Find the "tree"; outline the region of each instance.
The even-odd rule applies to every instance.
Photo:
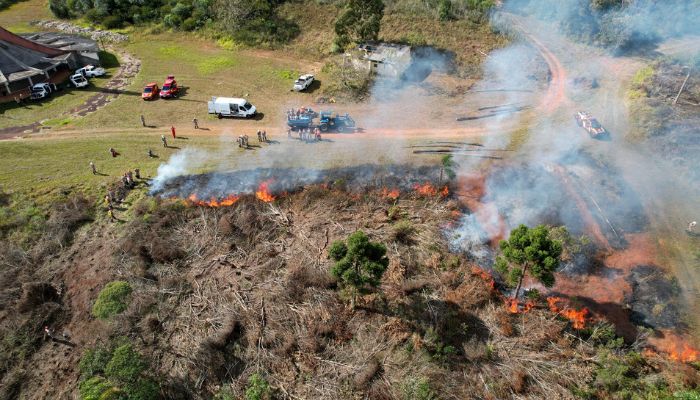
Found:
[[[347,244],[343,241],[335,241],[329,251],[329,256],[336,262],[331,269],[332,275],[339,279],[342,285],[349,287],[352,292],[351,305],[354,309],[356,294],[371,287],[375,287],[379,285],[381,278],[389,263],[386,253],[387,249],[383,244],[370,241],[367,235],[361,231],[357,231],[348,237]]]
[[[440,184],[441,183],[445,174],[449,180],[455,179],[456,175],[455,169],[458,165],[454,160],[452,155],[448,154],[449,155],[444,155],[441,159]]]
[[[338,50],[342,50],[351,43],[356,43],[377,40],[379,33],[384,10],[384,4],[382,0],[349,0],[344,10],[335,21],[335,31],[336,35],[335,44]]]
[[[551,287],[555,281],[554,272],[558,266],[562,252],[562,245],[561,241],[550,238],[549,228],[542,224],[532,229],[522,224],[511,232],[509,239],[501,241],[499,245],[502,253],[496,260],[496,269],[505,276],[511,285],[517,283],[513,299],[518,297],[524,276],[529,274],[547,287]]]

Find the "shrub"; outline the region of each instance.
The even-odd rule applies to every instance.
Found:
[[[95,376],[80,383],[79,388],[79,392],[82,400],[106,400],[117,399],[122,397],[118,389],[114,387],[114,385],[101,376]]]
[[[394,225],[393,235],[393,239],[398,242],[405,244],[409,244],[413,243],[413,238],[416,233],[416,229],[410,221],[404,220]]]
[[[126,299],[133,290],[127,281],[115,281],[107,284],[99,294],[92,310],[94,316],[101,319],[109,318],[122,312],[127,308]]]
[[[139,353],[134,350],[130,344],[125,344],[116,348],[112,354],[112,357],[105,367],[105,373],[109,378],[124,384],[132,384],[137,382],[141,374],[145,370],[146,366]]]
[[[124,26],[124,22],[120,16],[116,15],[109,15],[102,20],[102,25],[107,29],[118,29],[123,27]]]
[[[404,400],[437,400],[438,396],[433,391],[430,386],[430,383],[426,377],[422,377],[420,378],[408,378],[401,386],[402,396]]]
[[[79,365],[80,373],[88,376],[92,376],[101,373],[103,373],[112,356],[111,351],[108,349],[102,346],[86,350],[81,359]]]
[[[256,373],[249,378],[247,388],[246,386],[245,396],[247,400],[260,400],[269,399],[271,392],[269,384],[262,376]]]

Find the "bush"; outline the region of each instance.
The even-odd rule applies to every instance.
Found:
[[[111,351],[104,347],[97,347],[93,349],[88,349],[80,360],[79,367],[81,374],[92,376],[98,374],[103,373],[112,356]]]
[[[79,388],[81,399],[86,400],[109,400],[122,398],[120,391],[111,383],[101,376],[95,376],[80,383]]]
[[[124,22],[120,16],[116,15],[112,15],[105,17],[102,21],[102,25],[107,29],[118,29],[123,27],[124,26]]]
[[[262,376],[256,373],[249,378],[245,393],[246,400],[262,400],[269,399],[271,392],[269,384]]]
[[[126,299],[133,290],[127,281],[115,281],[107,284],[99,294],[92,310],[94,316],[101,319],[109,318],[122,312],[127,308]]]
[[[146,365],[141,358],[140,354],[134,350],[130,344],[125,344],[116,348],[112,354],[112,357],[105,367],[104,372],[109,378],[124,384],[132,384],[137,382],[141,374],[145,370]]]
[[[404,220],[394,225],[393,234],[393,239],[398,242],[405,244],[413,244],[413,238],[416,233],[416,229],[410,221]]]
[[[427,378],[422,377],[420,378],[408,378],[401,386],[402,396],[404,400],[437,400],[438,396],[433,391],[430,386],[430,383]]]

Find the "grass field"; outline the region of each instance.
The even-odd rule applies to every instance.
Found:
[[[34,27],[29,25],[29,21],[52,18],[52,16],[48,8],[48,2],[45,0],[24,0],[14,4],[8,8],[0,12],[0,26],[15,33],[26,33],[38,30]]]

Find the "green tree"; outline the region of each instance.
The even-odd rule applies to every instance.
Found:
[[[561,241],[550,238],[549,228],[542,224],[532,229],[522,224],[511,232],[509,239],[501,241],[499,245],[502,253],[496,260],[496,269],[507,278],[508,282],[512,285],[517,283],[513,298],[517,298],[525,275],[529,274],[547,287],[551,287],[555,281],[554,272],[558,266],[562,252],[562,245]]]
[[[335,21],[335,31],[336,35],[335,44],[338,50],[342,50],[351,43],[357,43],[377,40],[379,33],[384,10],[384,4],[382,0],[349,0],[345,8]]]
[[[445,174],[450,181],[456,177],[456,173],[455,169],[458,165],[454,160],[452,154],[447,154],[449,155],[444,155],[441,159],[440,184],[441,183]]]
[[[387,249],[383,244],[370,241],[367,235],[361,231],[356,231],[348,237],[347,244],[342,241],[335,241],[329,251],[329,256],[336,262],[331,269],[331,274],[340,280],[341,284],[350,288],[352,294],[351,305],[354,309],[357,293],[379,285],[381,278],[389,263],[386,253]]]

